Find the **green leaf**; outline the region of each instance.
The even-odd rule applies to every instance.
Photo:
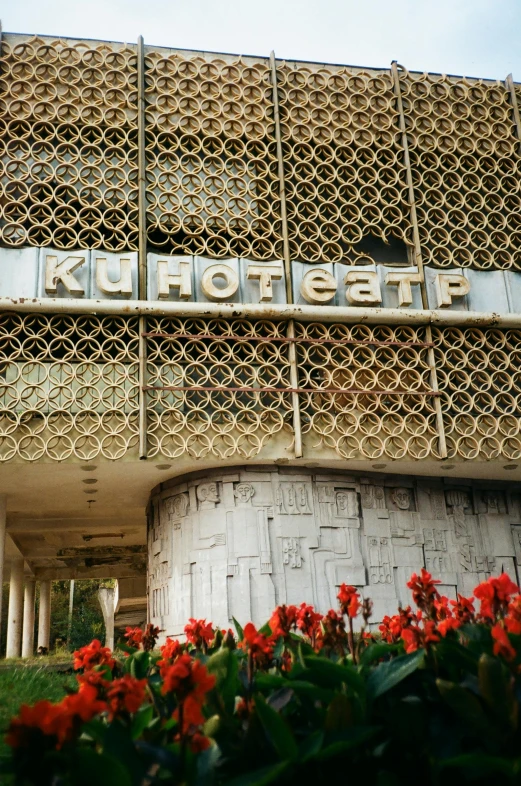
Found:
[[[457,684],[440,679],[436,679],[436,684],[440,693],[445,702],[462,721],[468,726],[473,727],[474,731],[483,737],[485,741],[490,741],[492,736],[497,738],[497,735],[491,725],[478,698],[469,690]]]
[[[508,724],[514,729],[517,725],[517,705],[513,693],[510,675],[503,666],[500,660],[484,653],[480,658],[478,664],[478,680],[481,694],[490,709],[502,725]]]
[[[312,758],[319,760],[326,760],[342,754],[361,745],[373,737],[380,729],[380,727],[366,727],[361,726],[346,730],[342,734],[343,739],[337,739],[333,742],[325,747]]]
[[[233,713],[235,704],[235,697],[239,693],[240,687],[238,661],[235,651],[226,648],[222,648],[211,656],[208,660],[206,664],[208,671],[216,677],[216,688],[223,700],[226,711],[229,715]]]
[[[359,695],[365,695],[365,686],[362,678],[354,666],[350,665],[343,666],[333,662],[325,658],[313,657],[308,656],[304,658],[306,668],[300,675],[300,677],[323,687],[341,689],[342,685],[346,685]],[[291,680],[291,671],[289,676]]]
[[[437,762],[438,769],[445,769],[449,767],[461,769],[465,771],[472,778],[479,778],[481,783],[483,778],[493,774],[500,774],[512,778],[516,776],[519,766],[519,760],[512,760],[480,753],[470,753],[446,759]],[[496,783],[503,783],[504,781],[497,780]]]
[[[373,700],[390,690],[415,671],[423,664],[425,656],[425,651],[421,649],[412,653],[397,657],[390,661],[379,664],[369,676],[367,680],[367,692],[369,697]]]
[[[326,731],[331,731],[342,730],[353,725],[353,710],[352,701],[344,694],[336,694],[328,707],[325,722]]]
[[[234,618],[236,617],[232,617],[235,628],[238,636],[238,641],[242,642],[244,638],[244,632],[242,627],[239,622]]]
[[[261,695],[258,693],[255,697],[255,711],[263,727],[267,738],[281,759],[284,760],[295,761],[298,756],[298,748],[291,731],[282,717],[273,709],[269,706]]]
[[[131,734],[134,740],[140,737],[143,732],[149,725],[153,719],[154,715],[154,709],[153,705],[147,705],[141,707],[135,715],[132,721]]]
[[[402,649],[402,644],[374,643],[361,652],[360,663],[365,666],[373,663],[383,658],[394,654]]]
[[[136,745],[132,739],[130,727],[117,718],[108,727],[105,737],[104,746],[104,752],[119,761],[124,762],[130,774],[132,784],[140,784],[146,770],[146,763],[137,752]]]
[[[83,749],[79,748],[77,752],[76,766],[71,774],[73,786],[92,786],[93,783],[97,786],[132,786],[132,780],[130,774],[121,762],[111,756],[104,753],[97,753],[91,749]]]
[[[272,674],[258,673],[255,677],[255,689],[265,693],[283,688],[288,687],[298,695],[306,695],[315,702],[329,703],[335,694],[332,690],[319,688],[310,682],[294,679],[290,681],[285,677]]]
[[[456,640],[446,638],[438,642],[435,649],[437,662],[442,665],[452,674],[456,668],[463,672],[469,672],[476,675],[478,659],[475,654],[467,647],[465,647]]]
[[[84,734],[99,743],[103,744],[104,738],[108,728],[106,724],[102,720],[94,719],[82,725],[82,735]]]
[[[148,652],[142,651],[138,651],[131,657],[130,674],[138,679],[142,679],[146,677],[150,663],[150,657]]]
[[[299,760],[304,762],[313,759],[318,754],[322,747],[324,740],[324,731],[317,730],[302,740],[301,744],[299,746]]]
[[[266,786],[276,780],[290,767],[290,763],[283,762],[276,765],[271,765],[243,775],[228,782],[226,786]]]

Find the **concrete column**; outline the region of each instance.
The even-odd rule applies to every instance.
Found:
[[[114,598],[115,590],[112,588],[99,588],[98,592],[98,596],[104,619],[106,635],[105,638],[105,646],[110,648],[112,650],[114,647]]]
[[[6,527],[6,495],[0,495],[0,621],[2,618],[2,605],[3,595],[2,591],[4,576],[5,547]],[[0,630],[0,645],[1,643],[1,628]]]
[[[34,653],[34,633],[35,611],[35,593],[36,583],[34,579],[28,579],[25,587],[23,617],[22,644],[22,657],[31,657]]]
[[[38,639],[37,646],[49,649],[50,639],[50,623],[51,601],[51,580],[40,581],[40,600],[38,626]]]
[[[22,556],[14,558],[11,562],[11,570],[7,627],[6,658],[20,657],[21,652],[22,623],[23,605],[23,598],[24,560]]]

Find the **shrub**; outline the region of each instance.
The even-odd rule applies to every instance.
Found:
[[[148,624],[146,630],[129,629],[115,654],[96,641],[74,653],[79,689],[56,704],[41,700],[32,707],[23,706],[18,717],[12,719],[6,738],[12,750],[10,768],[17,784],[75,786],[144,786],[149,783],[244,786],[251,784],[303,784],[337,780],[389,786],[396,784],[516,784],[521,782],[521,738],[519,716],[521,653],[521,593],[506,574],[478,585],[472,598],[449,599],[440,595],[430,574],[424,570],[409,581],[416,609],[400,608],[395,616],[385,618],[376,633],[369,630],[371,601],[362,600],[355,588],[341,585],[338,609],[321,616],[309,605],[277,607],[268,623],[258,631],[252,623],[223,632],[204,620],[190,620],[185,629],[186,643],[168,639],[158,652],[154,649],[159,630]]]

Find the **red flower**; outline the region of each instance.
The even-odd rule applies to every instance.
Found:
[[[402,630],[401,638],[404,642],[406,653],[413,652],[422,647],[427,647],[431,643],[435,643],[441,640],[437,632],[435,623],[431,620],[424,620],[423,629],[419,627],[411,625]]]
[[[7,744],[13,748],[24,748],[31,749],[39,736],[48,737],[49,748],[56,748],[59,744],[59,739],[62,735],[61,730],[63,715],[61,707],[46,700],[38,701],[34,706],[22,705],[18,716],[13,718],[10,723],[6,737]]]
[[[505,660],[512,661],[516,656],[516,651],[512,646],[508,636],[504,628],[500,623],[498,623],[491,628],[491,633],[494,640],[493,651],[494,655],[499,655],[505,658]]]
[[[105,702],[98,700],[96,687],[89,685],[84,685],[78,693],[67,696],[58,704],[52,704],[47,701],[39,701],[32,707],[22,705],[19,715],[11,720],[6,739],[9,745],[17,748],[24,747],[30,750],[38,738],[47,737],[48,748],[60,748],[64,743],[79,735],[82,723],[88,721],[106,709]]]
[[[406,586],[412,590],[413,600],[420,610],[429,616],[434,616],[434,601],[440,597],[434,584],[442,583],[438,580],[434,580],[429,572],[422,568],[419,576],[414,572]]]
[[[450,630],[456,630],[460,627],[462,623],[455,617],[447,617],[439,622],[437,626],[438,631],[444,638]]]
[[[504,619],[505,626],[508,632],[517,635],[521,635],[521,595],[517,595],[512,598],[508,606],[507,615]]]
[[[340,603],[342,613],[346,615],[352,619],[356,617],[361,606],[360,595],[354,586],[349,586],[343,583],[340,588],[337,597]]]
[[[297,617],[298,611],[296,606],[292,605],[281,605],[275,609],[269,621],[269,625],[273,635],[277,638],[281,636],[285,637],[289,636],[291,630],[295,630],[297,625]]]
[[[399,607],[399,614],[390,617],[385,615],[379,628],[386,643],[396,643],[401,639],[403,630],[408,627],[418,624],[422,617],[421,611],[413,613],[410,606],[404,608]]]
[[[321,649],[324,647],[343,649],[347,641],[347,637],[344,620],[342,615],[331,609],[321,620],[320,628],[317,635],[317,649]]]
[[[272,638],[264,635],[258,632],[254,625],[250,622],[244,627],[243,634],[243,639],[238,646],[248,651],[249,656],[254,664],[261,669],[266,669],[270,667],[273,660],[273,648],[274,644]]]
[[[505,614],[512,595],[519,593],[519,589],[517,585],[513,583],[507,574],[503,573],[500,577],[490,577],[487,581],[483,582],[475,588],[474,595],[481,602],[480,611],[480,615],[483,620],[494,621],[498,615],[504,615]]]
[[[163,694],[173,692],[179,702],[183,701],[189,696],[194,697],[201,705],[204,701],[205,694],[213,688],[215,684],[215,676],[208,674],[206,667],[200,661],[193,659],[189,654],[184,654],[179,656],[173,665],[168,667],[165,674],[162,689]]]
[[[143,640],[143,632],[141,628],[137,627],[134,628],[130,627],[126,627],[126,631],[124,636],[127,640],[127,644],[131,647],[139,649],[141,644]]]
[[[106,703],[98,699],[96,687],[91,685],[84,685],[78,693],[68,695],[62,700],[61,705],[65,713],[69,715],[72,719],[80,719],[84,722],[91,720],[94,716],[106,710]]]
[[[315,611],[313,606],[302,603],[297,612],[297,619],[296,624],[298,629],[311,640],[312,646],[314,646],[315,639],[320,627],[320,623],[323,616]]]
[[[212,744],[209,738],[198,732],[195,732],[189,739],[189,745],[191,752],[196,754],[201,752],[207,749]]]
[[[104,678],[104,673],[100,671],[90,670],[91,671],[86,671],[82,674],[77,674],[77,680],[80,685],[80,691],[86,687],[84,686],[91,686],[95,688],[98,696],[102,694],[110,682]]]
[[[202,709],[206,695],[215,685],[215,677],[209,674],[205,666],[198,660],[187,654],[178,656],[174,664],[167,668],[162,689],[163,694],[173,693],[179,704],[173,715],[180,725],[178,739],[186,740],[194,752],[205,749],[209,743],[199,732],[199,727],[205,721]]]
[[[190,617],[189,624],[186,625],[184,630],[187,640],[196,647],[196,649],[205,651],[210,643],[215,637],[215,632],[212,626],[212,623],[206,623],[205,619],[201,620],[200,621]]]
[[[183,652],[183,648],[179,641],[168,638],[167,639],[164,645],[160,647],[160,651],[163,658],[157,661],[157,666],[159,667],[161,676],[164,678],[167,670]]]
[[[95,666],[100,665],[106,665],[111,669],[115,666],[115,661],[109,648],[102,646],[100,641],[96,639],[89,644],[83,647],[73,653],[74,659],[74,669],[79,670],[79,669],[90,670]]]
[[[458,593],[458,600],[456,601],[451,600],[450,602],[453,607],[453,616],[462,624],[464,624],[475,621],[475,617],[474,602],[472,598],[466,598]]]
[[[126,675],[121,678],[113,680],[109,685],[106,694],[110,720],[124,712],[131,713],[137,712],[145,700],[146,689],[147,685],[147,679],[137,679],[129,675]]]
[[[144,651],[152,651],[154,648],[158,637],[160,632],[159,628],[148,623],[143,634],[142,641]]]

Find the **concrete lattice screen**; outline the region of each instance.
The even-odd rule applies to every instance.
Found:
[[[299,387],[292,387],[285,323],[265,320],[184,319],[147,317],[146,418],[148,457],[232,459],[248,459],[290,449],[293,441],[292,392],[297,391],[305,446],[309,455],[347,459],[438,459],[439,437],[429,365],[425,326],[383,326],[296,323]],[[139,429],[138,319],[134,317],[5,314],[0,321],[0,459],[21,461],[50,460],[137,457]],[[521,332],[517,330],[440,327],[433,329],[434,353],[448,457],[515,460],[521,453],[519,405]]]
[[[285,62],[276,64],[290,257],[305,262],[370,262],[382,249],[405,262],[413,243],[404,144],[408,147],[422,262],[439,267],[472,266],[482,269],[519,269],[519,144],[512,102],[520,88],[496,82],[426,74]],[[95,248],[118,251],[138,248],[138,50],[132,45],[8,35],[2,41],[0,88],[3,120],[1,242],[7,246],[51,246],[64,249]],[[144,58],[146,173],[146,227],[149,245],[167,253],[247,257],[264,260],[282,257],[283,220],[278,180],[272,78],[268,59],[182,52],[146,46]]]

